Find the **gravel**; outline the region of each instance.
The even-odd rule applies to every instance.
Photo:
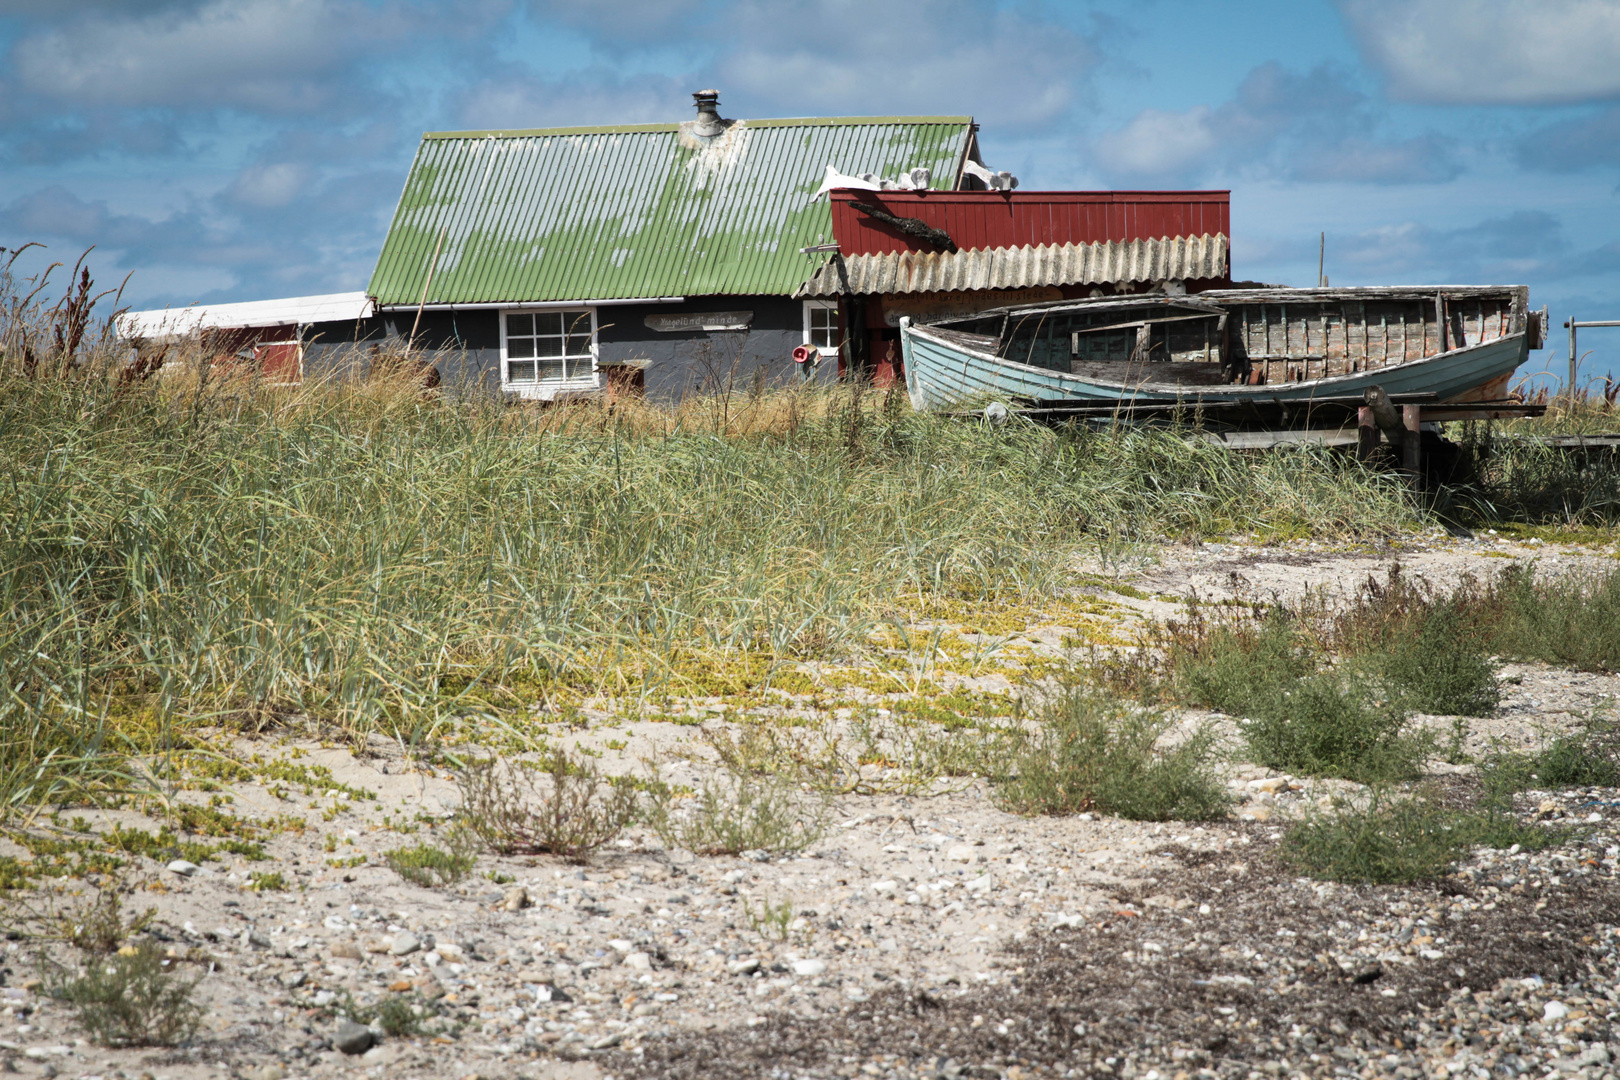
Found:
[[[866,796],[841,799],[827,836],[801,857],[694,858],[637,831],[581,868],[552,858],[484,859],[462,885],[436,891],[407,884],[380,863],[382,850],[423,841],[455,800],[448,777],[411,766],[379,739],[364,756],[292,736],[242,743],[242,753],[285,753],[331,769],[337,782],[378,791],[378,803],[319,801],[319,814],[248,783],[228,790],[237,814],[307,813],[308,830],[271,837],[268,863],[217,860],[188,874],[145,865],[155,884],[127,906],[157,909],[149,931],[199,983],[208,1022],[195,1045],[178,1050],[107,1050],[85,1044],[66,1006],[39,994],[30,943],[9,941],[0,957],[0,1068],[178,1080],[260,1075],[271,1065],[293,1080],[364,1071],[387,1077],[957,1077],[1092,1076],[1136,1080],[1325,1076],[1615,1080],[1616,955],[1620,790],[1526,792],[1519,813],[1571,837],[1544,852],[1478,851],[1438,885],[1415,888],[1346,887],[1295,878],[1274,856],[1285,821],[1355,788],[1231,763],[1227,779],[1238,801],[1228,822],[1146,824],[1090,816],[1027,820],[996,810],[982,784],[930,797]],[[1349,585],[1383,564],[1365,553],[1226,547],[1167,553],[1138,579],[1146,592]],[[1617,677],[1510,664],[1502,710],[1470,725],[1473,753],[1499,738],[1523,746],[1620,696]],[[639,756],[698,744],[686,726],[592,715],[593,727],[566,736],[603,753],[609,772],[633,768]],[[352,1056],[340,1044],[338,1012],[402,996],[420,1009],[419,1033],[379,1037]],[[1495,568],[1469,546],[1436,543],[1402,561],[1433,574]],[[1431,773],[1460,792],[1472,782],[1468,769],[1431,762]],[[288,891],[249,891],[253,871],[283,873]],[[758,918],[763,906],[791,905],[786,931]],[[696,786],[705,766],[682,760],[671,779]],[[118,810],[107,822],[154,828],[132,810]]]

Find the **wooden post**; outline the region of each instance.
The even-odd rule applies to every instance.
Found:
[[[1404,429],[1402,452],[1402,466],[1413,486],[1419,488],[1422,484],[1421,435],[1420,429],[1421,415],[1421,405],[1403,405],[1402,410],[1402,425]]]
[[[1369,406],[1358,407],[1357,459],[1364,462],[1370,459],[1375,452],[1379,443],[1379,431],[1373,413],[1373,409]]]

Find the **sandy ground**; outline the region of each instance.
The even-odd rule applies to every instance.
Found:
[[[240,742],[239,752],[327,767],[335,783],[376,796],[278,791],[271,781],[229,784],[230,812],[252,819],[296,812],[306,828],[270,834],[267,862],[222,855],[181,873],[141,859],[148,882],[127,904],[158,911],[149,932],[199,976],[204,1032],[186,1048],[109,1050],[88,1044],[64,1005],[41,994],[32,942],[9,940],[0,969],[0,1069],[45,1076],[205,1077],[739,1075],[940,1076],[1104,1075],[1179,1080],[1195,1075],[1514,1075],[1544,1071],[1609,1076],[1605,1001],[1598,990],[1558,990],[1561,1013],[1486,1062],[1484,1036],[1433,1042],[1411,1017],[1452,1008],[1468,990],[1545,1010],[1559,961],[1505,951],[1487,986],[1445,974],[1473,954],[1560,906],[1558,887],[1614,889],[1617,793],[1538,795],[1526,812],[1583,824],[1577,848],[1534,857],[1482,852],[1451,890],[1353,890],[1360,917],[1329,887],[1283,875],[1269,853],[1287,819],[1348,786],[1279,776],[1234,759],[1227,767],[1237,802],[1229,822],[1149,825],[1100,817],[1025,819],[996,809],[982,784],[962,783],[946,794],[842,796],[825,837],[797,858],[694,857],[639,828],[580,867],[554,858],[481,858],[472,876],[451,889],[418,888],[383,866],[381,852],[433,836],[459,799],[447,772],[412,768],[397,745],[375,738],[362,756],[286,730]],[[1243,1031],[1267,1036],[1234,1058],[1239,1040],[1135,1032],[1083,1059],[1029,1028],[1036,997],[1054,1009],[1051,987],[1088,985],[1094,1001],[1124,1001],[1143,987],[1140,965],[1193,963],[1192,941],[1214,950],[1180,985],[1210,987],[1224,955],[1255,1002],[1255,935],[1283,954],[1308,937],[1297,971],[1333,959],[1334,987],[1369,962],[1394,973],[1359,1005],[1341,996],[1278,1027],[1275,1008]],[[1347,591],[1393,562],[1439,583],[1495,572],[1508,559],[1538,558],[1546,568],[1612,564],[1616,551],[1432,535],[1394,552],[1299,545],[1261,548],[1232,544],[1142,550],[1105,570],[1150,599],[1108,594],[1123,625],[1175,615],[1174,597],[1296,597],[1304,588]],[[1510,664],[1498,715],[1469,723],[1471,750],[1499,738],[1531,743],[1620,698],[1620,678]],[[606,707],[587,711],[589,727],[554,725],[556,741],[600,752],[606,773],[630,772],[657,755],[671,781],[698,784],[714,765],[693,724],[628,720]],[[405,994],[425,1010],[423,1034],[379,1037],[363,1053],[342,1052],[333,1008]],[[1572,915],[1546,939],[1591,936],[1613,986],[1612,914],[1590,894],[1568,892]],[[91,828],[155,823],[128,812],[87,814]],[[1062,633],[1031,625],[1022,638],[1033,649],[1055,651]],[[1233,1026],[1241,1001],[1200,1014],[1208,1024]],[[250,874],[281,873],[281,891],[253,891]],[[1007,678],[953,675],[954,682],[994,690]],[[695,716],[723,714],[710,698],[682,703]],[[43,903],[37,889],[0,899],[7,906]],[[1488,920],[1483,929],[1448,928],[1451,917]],[[895,1021],[920,1000],[938,1013]],[[1344,1046],[1330,1045],[1349,1008]]]

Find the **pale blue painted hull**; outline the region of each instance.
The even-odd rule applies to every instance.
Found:
[[[1266,385],[1185,386],[1172,384],[1108,382],[1009,361],[950,342],[902,319],[901,336],[907,387],[914,409],[941,411],[984,396],[1038,400],[1046,404],[1099,405],[1130,403],[1281,401],[1357,397],[1376,384],[1392,395],[1415,394],[1433,395],[1442,402],[1457,399],[1513,372],[1528,357],[1527,335],[1522,332],[1417,360],[1346,375]]]

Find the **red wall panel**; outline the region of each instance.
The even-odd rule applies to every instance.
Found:
[[[834,236],[845,255],[934,249],[851,207],[856,202],[879,206],[896,216],[915,218],[946,232],[961,249],[1117,241],[1222,233],[1230,235],[1229,191],[1127,192],[884,192],[842,190],[831,193]]]

